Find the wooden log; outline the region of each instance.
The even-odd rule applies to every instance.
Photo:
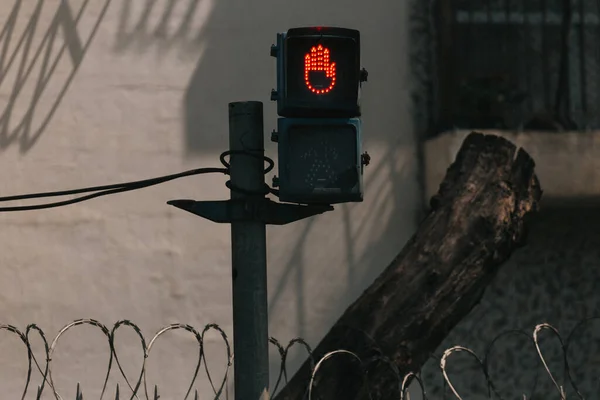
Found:
[[[324,362],[315,378],[312,398],[331,400],[375,399],[399,399],[399,380],[409,372],[418,371],[451,330],[480,300],[486,287],[515,249],[525,243],[529,218],[538,210],[542,191],[534,171],[534,161],[526,152],[501,137],[472,132],[464,141],[453,164],[449,168],[437,194],[431,200],[431,211],[401,252],[370,286],[343,314],[312,353],[316,361],[329,352],[342,349],[354,352],[369,367],[362,371],[349,355],[339,354]],[[311,363],[307,360],[277,396],[275,400],[298,400],[306,398],[311,375]],[[379,359],[382,355],[389,359],[387,363]],[[396,365],[395,373],[388,364]]]

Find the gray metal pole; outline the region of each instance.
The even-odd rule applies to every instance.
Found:
[[[267,294],[266,249],[266,225],[262,220],[231,222],[233,290],[233,323],[235,400],[265,400],[269,398],[268,321]],[[233,152],[230,157],[231,199],[243,199],[248,200],[264,198],[265,194],[251,194],[236,191],[235,188],[257,193],[261,193],[265,188],[264,163],[263,159],[264,151],[263,108],[262,102],[251,101],[229,103],[229,140],[230,148]],[[257,157],[236,153],[240,151],[251,153]]]

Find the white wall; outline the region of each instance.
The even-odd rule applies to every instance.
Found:
[[[285,227],[268,228],[270,334],[283,342],[300,335],[315,346],[348,304],[359,295],[396,254],[414,230],[416,210],[420,207],[415,143],[409,111],[407,1],[309,0],[302,1],[276,0],[176,0],[162,34],[159,21],[170,1],[64,0],[24,0],[1,0],[0,73],[0,195],[65,189],[147,178],[202,166],[218,166],[218,155],[227,148],[227,102],[257,99],[264,102],[266,138],[276,122],[275,106],[268,98],[275,81],[275,61],[268,53],[277,33],[291,27],[309,25],[335,25],[361,29],[363,62],[370,74],[363,95],[364,143],[373,160],[366,173],[366,200],[361,204],[338,206],[335,212]],[[226,199],[225,177],[205,175],[57,209],[0,214],[0,321],[24,329],[29,322],[39,324],[51,339],[62,326],[77,318],[96,318],[110,327],[119,319],[132,319],[148,338],[167,323],[182,322],[201,328],[208,323],[217,323],[231,336],[230,234],[228,225],[218,225],[167,206],[164,202],[173,198]],[[100,389],[108,354],[100,331],[84,327],[67,332],[54,357],[56,386],[68,397],[73,396],[77,380],[92,397]],[[160,384],[164,398],[182,398],[198,352],[192,339],[182,334],[169,334],[148,361],[148,382]],[[16,398],[25,379],[26,351],[17,339],[3,334],[0,339],[0,383],[7,398]],[[133,332],[121,332],[124,369],[134,377],[142,359]],[[217,376],[224,367],[224,353],[216,335],[211,334],[208,352]],[[45,40],[54,44],[48,54],[42,43],[56,15],[62,28]],[[199,387],[203,398],[211,397],[206,377],[201,373]],[[290,373],[301,362],[300,352],[294,352]],[[99,27],[89,46],[85,47],[96,22]],[[268,155],[276,157],[276,147],[268,142]],[[78,22],[73,20],[85,4]],[[37,20],[35,9],[42,4]]]
[[[484,133],[503,137],[528,152],[535,162],[535,169],[543,191],[543,206],[569,203],[578,204],[596,205],[600,192],[600,131],[577,131],[559,132],[529,131],[521,132],[490,130],[478,130]],[[442,132],[437,136],[424,142],[424,156],[425,198],[427,202],[436,193],[449,165],[453,162],[465,138],[472,131],[464,130]]]

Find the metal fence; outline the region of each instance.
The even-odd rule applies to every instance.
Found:
[[[431,135],[450,128],[477,129],[583,130],[600,128],[600,0],[434,0],[415,2],[411,31],[412,41],[422,41],[421,58],[413,58],[414,77],[421,87],[415,91],[421,97],[430,97],[433,104],[428,130]],[[427,76],[423,75],[423,54],[432,53],[425,65]],[[430,82],[432,90],[424,89],[423,85]],[[427,107],[424,101],[420,101],[420,107]]]
[[[192,380],[188,387],[185,398],[204,399],[211,398],[220,399],[228,397],[227,390],[228,373],[233,362],[233,354],[225,332],[216,325],[210,324],[200,331],[189,325],[175,324],[163,328],[148,342],[137,325],[127,320],[119,321],[110,329],[98,321],[90,319],[81,319],[65,326],[49,344],[43,331],[35,325],[29,325],[23,332],[11,325],[0,325],[0,330],[17,335],[28,350],[28,367],[25,385],[21,399],[32,398],[40,399],[44,391],[50,391],[54,398],[63,399],[54,386],[52,375],[52,361],[58,341],[67,331],[79,326],[90,325],[100,329],[106,338],[110,349],[110,357],[100,398],[141,398],[157,400],[160,396],[157,386],[148,389],[145,374],[146,361],[157,339],[168,331],[181,329],[193,334],[198,344],[198,357]],[[522,357],[527,353],[534,355],[538,362],[526,371],[516,371],[516,373],[530,373],[535,371],[532,387],[517,394],[519,399],[576,399],[597,398],[597,393],[583,393],[581,381],[577,382],[570,357],[570,349],[574,341],[583,337],[588,341],[590,335],[583,335],[583,331],[590,328],[592,322],[600,321],[600,317],[581,320],[566,337],[562,337],[556,328],[546,323],[538,325],[530,332],[515,330],[503,332],[491,341],[482,357],[467,347],[457,346],[449,348],[439,355],[433,357],[438,364],[443,390],[437,399],[516,399],[501,392],[500,384],[491,371],[496,358],[489,355],[502,338],[520,336],[530,342],[529,348],[522,347],[519,354],[513,354],[514,357]],[[309,345],[301,339],[294,339],[286,346],[282,346],[276,339],[271,339],[271,343],[276,349],[281,358],[280,372],[272,391],[274,395],[287,381],[286,363],[289,350],[296,345],[302,346],[313,363],[312,377],[305,377],[311,382],[328,367],[328,360],[337,357],[344,358],[355,364],[358,360],[357,368],[363,371],[369,370],[356,354],[344,349],[331,352],[316,360]],[[115,333],[122,327],[132,328],[138,337],[144,352],[144,362],[135,382],[130,381],[126,376],[114,345]],[[214,382],[205,357],[203,343],[205,334],[211,330],[217,331],[225,342],[227,354],[226,372],[222,381]],[[410,400],[409,385],[414,384],[412,388],[413,398],[427,399],[427,382],[423,382],[421,374],[417,372],[402,376],[390,361],[382,357],[369,362],[385,362],[396,375],[398,384],[397,394],[391,394],[390,398]],[[466,370],[462,365],[458,372],[450,370],[458,354],[467,354],[474,362],[483,378],[482,391],[476,392],[471,389],[465,391],[457,383]],[[560,376],[555,370],[549,356],[540,344],[541,337],[549,333],[558,340],[562,370]],[[203,368],[214,392],[203,396],[194,390],[195,382],[201,369]],[[30,342],[32,333],[37,334],[43,341],[46,355],[43,363],[34,356]],[[126,389],[116,387],[108,394],[107,383],[111,372],[116,369],[126,382]],[[30,381],[35,370],[44,378],[36,390],[30,390]],[[307,399],[318,399],[318,386],[307,387]],[[538,384],[544,380],[551,385],[552,393],[538,391]],[[76,400],[83,399],[82,390],[77,382],[77,387]],[[521,389],[515,387],[515,382],[507,382],[512,391]],[[0,389],[3,382],[0,376]]]

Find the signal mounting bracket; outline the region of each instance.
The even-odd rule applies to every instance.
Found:
[[[284,225],[330,211],[334,210],[334,207],[330,205],[306,205],[282,203],[275,202],[266,198],[258,199],[238,199],[211,201],[198,201],[185,199],[168,201],[167,204],[171,205],[217,223],[228,223],[242,221],[260,221],[270,225]]]

